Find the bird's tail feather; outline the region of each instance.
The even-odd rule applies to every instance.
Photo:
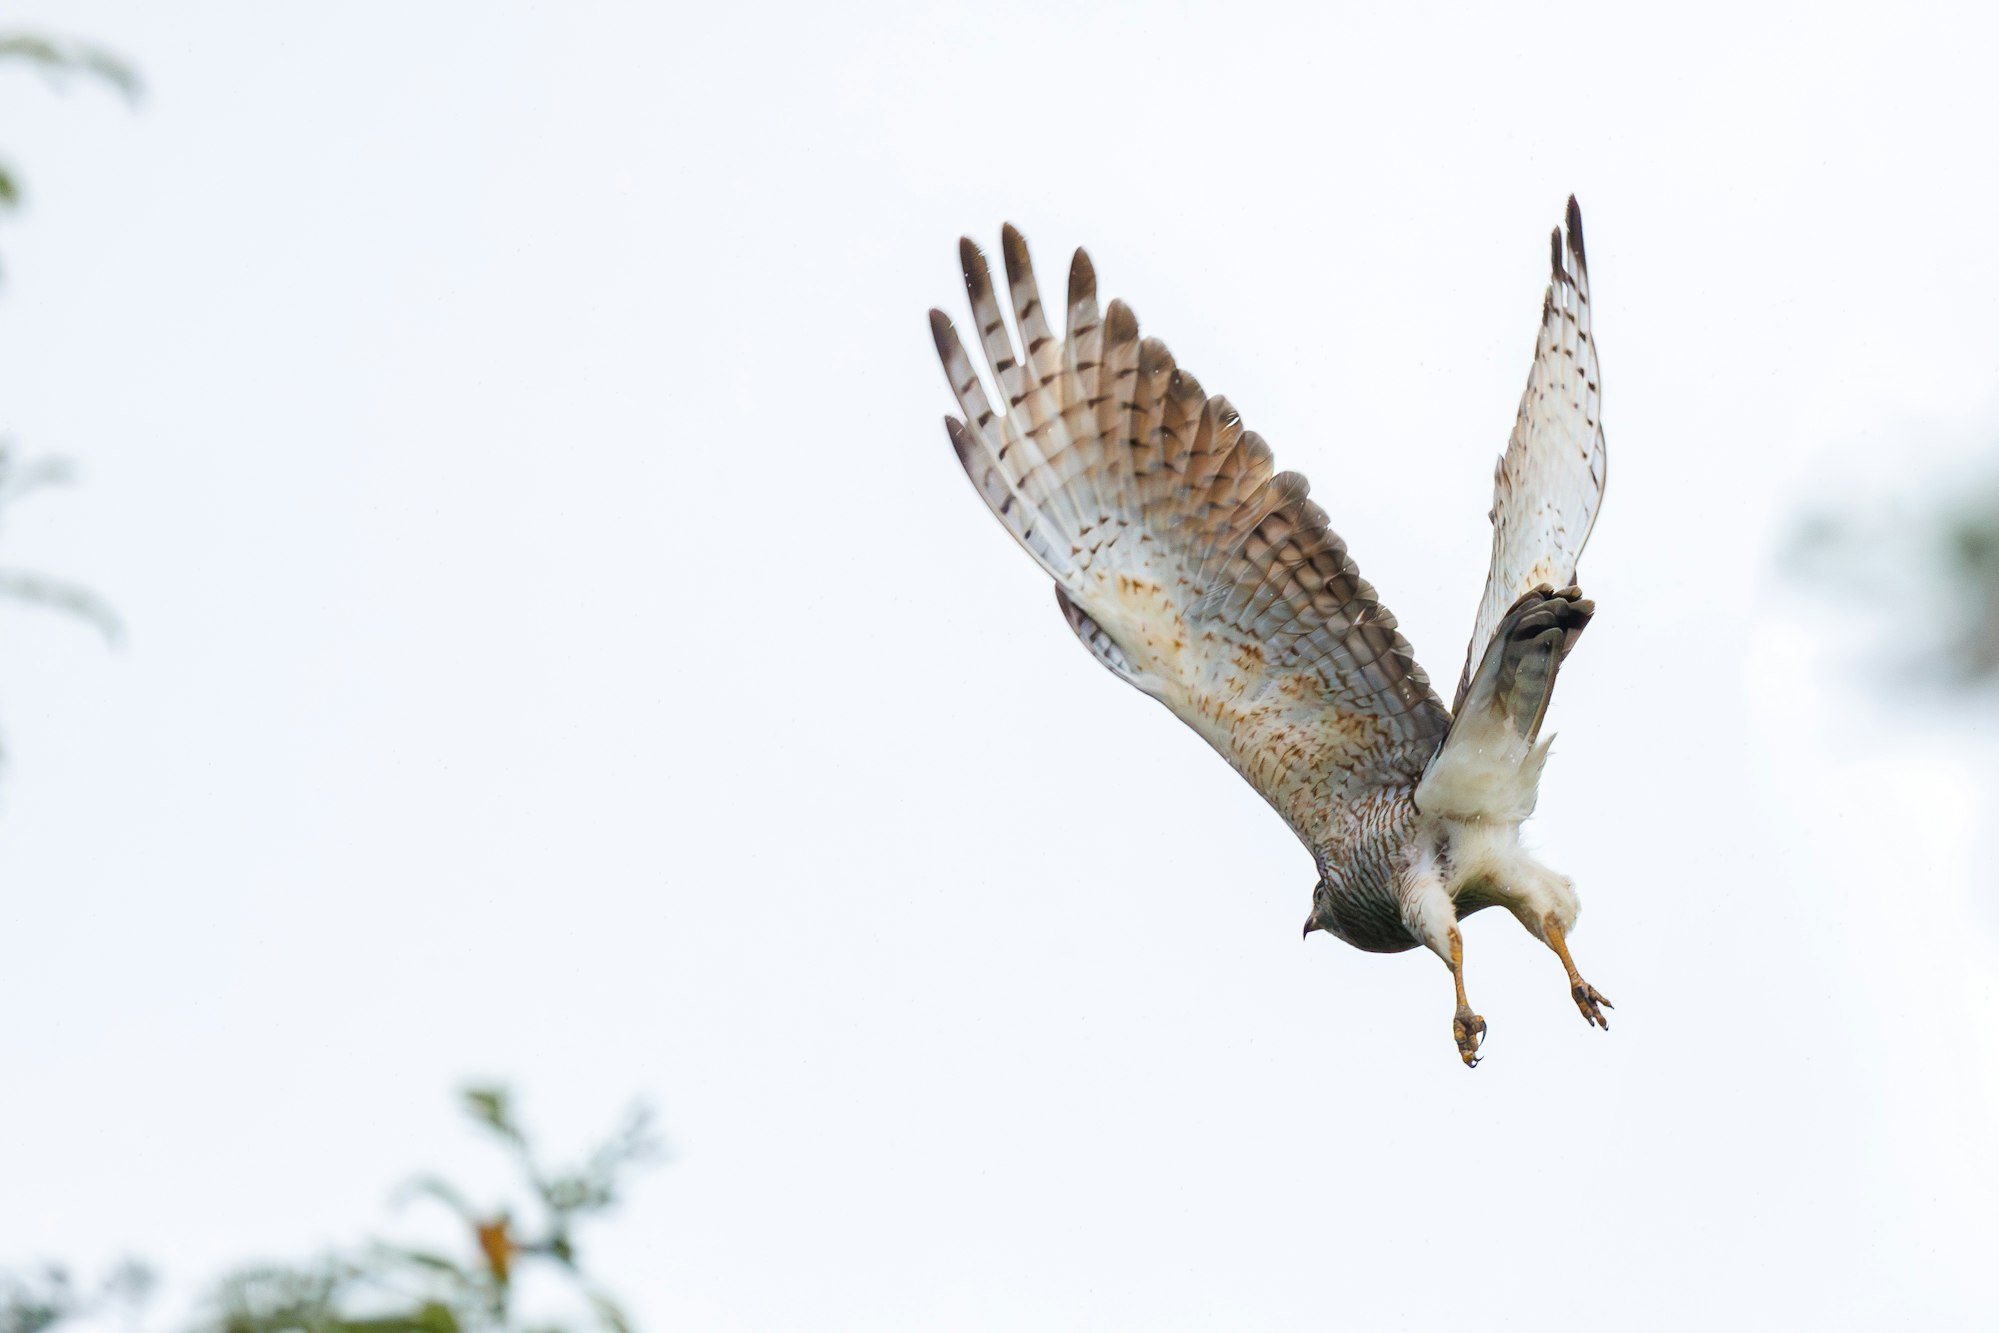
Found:
[[[1543,585],[1519,598],[1501,621],[1475,673],[1443,743],[1428,766],[1416,794],[1417,807],[1425,812],[1462,818],[1520,821],[1532,813],[1548,745],[1539,736],[1561,665],[1595,610],[1575,587],[1556,592]]]

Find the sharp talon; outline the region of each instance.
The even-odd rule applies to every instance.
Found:
[[[1454,1016],[1453,1035],[1462,1060],[1467,1067],[1476,1067],[1482,1058],[1477,1055],[1487,1031],[1487,1024],[1482,1017],[1465,1010]]]
[[[1613,1007],[1610,1002],[1585,981],[1578,981],[1572,988],[1572,997],[1586,1021],[1593,1026],[1608,1030],[1607,1017],[1602,1013],[1603,1008]]]

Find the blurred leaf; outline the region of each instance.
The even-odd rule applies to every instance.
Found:
[[[462,1326],[450,1307],[440,1302],[426,1302],[405,1314],[366,1318],[339,1319],[326,1326],[330,1333],[459,1333]]]
[[[498,1217],[476,1224],[475,1233],[479,1248],[486,1261],[489,1274],[498,1285],[504,1288],[510,1281],[513,1257],[517,1248],[511,1233],[511,1223],[507,1214],[502,1213]]]
[[[663,1146],[654,1134],[650,1109],[642,1106],[634,1108],[611,1137],[594,1151],[581,1170],[556,1176],[543,1189],[544,1202],[558,1215],[605,1210],[617,1202],[619,1178],[625,1168],[663,1156]]]
[[[109,642],[116,644],[122,637],[122,624],[106,602],[82,586],[23,571],[0,569],[0,596],[65,611],[93,623]],[[66,461],[49,457],[22,463],[9,440],[0,439],[0,508],[36,489],[68,482],[73,475]]]
[[[42,457],[23,462],[18,458],[10,441],[0,438],[0,503],[13,502],[33,490],[47,486],[68,484],[74,480],[74,472],[68,461],[59,457]]]
[[[80,41],[59,39],[33,34],[0,35],[0,59],[18,59],[38,66],[47,74],[58,77],[73,73],[94,77],[113,87],[130,103],[136,104],[142,92],[140,81],[132,66],[106,49]]]
[[[123,624],[108,604],[95,594],[81,586],[23,571],[0,570],[0,598],[8,598],[66,612],[92,623],[109,643],[116,646],[123,638]]]
[[[510,1095],[506,1089],[499,1087],[472,1086],[464,1090],[463,1096],[466,1110],[475,1119],[487,1125],[522,1151],[526,1150],[526,1139],[513,1117]]]
[[[591,1290],[588,1294],[588,1298],[600,1321],[610,1333],[632,1333],[631,1323],[620,1305],[602,1292]]]

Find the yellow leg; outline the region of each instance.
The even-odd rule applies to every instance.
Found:
[[[1572,996],[1586,1021],[1607,1031],[1609,1022],[1601,1010],[1614,1007],[1611,1002],[1580,976],[1567,947],[1564,932],[1556,917],[1551,913],[1544,920],[1544,928],[1547,941],[1560,959],[1565,969],[1570,983]]]
[[[1487,1029],[1486,1021],[1471,1010],[1465,993],[1462,962],[1463,951],[1460,932],[1454,925],[1449,932],[1450,959],[1449,964],[1455,985],[1457,1005],[1453,1025],[1454,1038],[1464,1064],[1468,1067],[1475,1067],[1479,1060],[1477,1053]]]

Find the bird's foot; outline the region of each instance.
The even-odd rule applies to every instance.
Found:
[[[1474,1067],[1481,1061],[1477,1053],[1487,1031],[1487,1025],[1482,1017],[1472,1012],[1468,1006],[1460,1006],[1454,1018],[1453,1027],[1454,1038],[1462,1060],[1468,1068]]]
[[[1572,987],[1572,996],[1586,1022],[1608,1031],[1608,1020],[1601,1010],[1614,1007],[1611,1002],[1587,982],[1578,978]]]

